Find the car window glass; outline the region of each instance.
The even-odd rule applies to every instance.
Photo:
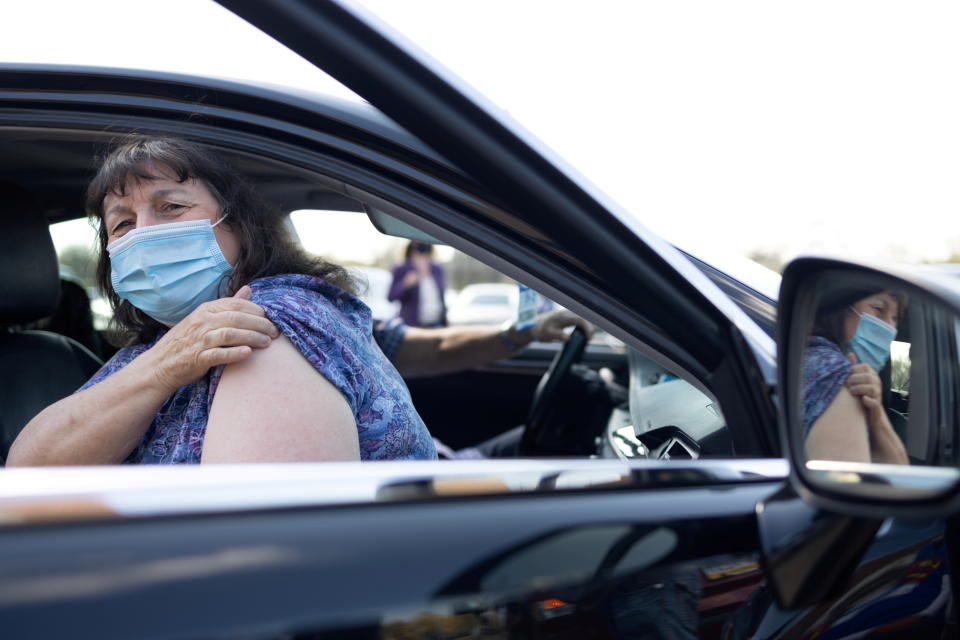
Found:
[[[600,417],[581,415],[577,428],[592,430],[587,447],[578,453],[607,457],[688,460],[703,457],[729,457],[735,454],[723,416],[716,402],[696,386],[601,330],[595,331],[583,363],[595,371],[610,395],[602,401],[591,395],[589,402],[609,402],[608,413]],[[396,303],[388,300],[392,268],[401,261],[408,241],[379,233],[364,215],[354,212],[305,210],[291,213],[291,223],[302,245],[313,253],[345,265],[366,278],[367,286],[363,297],[377,319],[386,319],[400,312]],[[514,281],[451,247],[436,246],[436,259],[446,273],[448,318],[451,325],[496,325],[516,317],[518,290]],[[431,412],[432,401],[423,396],[439,394],[438,388],[425,390],[431,382],[409,381],[419,408],[433,431],[442,435],[450,416]],[[540,351],[547,360],[560,348],[555,344],[535,345],[515,358],[531,360]],[[524,419],[522,413],[514,414],[514,425],[505,416],[499,428],[506,431]],[[541,295],[537,311],[546,312],[559,306]],[[492,384],[492,372],[482,384]],[[502,395],[491,387],[489,395]],[[444,389],[449,395],[457,390]],[[453,444],[461,444],[454,435]]]
[[[735,455],[724,418],[715,401],[694,385],[599,329],[593,336],[584,363],[598,373],[610,395],[608,415],[585,417],[578,427],[591,430],[589,449],[579,453],[607,458],[684,460]],[[387,320],[399,314],[399,304],[389,299],[391,268],[401,261],[408,240],[380,234],[365,215],[353,211],[301,210],[290,214],[291,228],[307,251],[349,267],[361,282],[361,294],[375,320]],[[447,287],[443,294],[451,324],[470,325],[498,325],[517,316],[517,283],[489,267],[452,248],[437,245],[435,259],[446,273]],[[58,255],[62,279],[79,284],[87,294],[95,330],[102,335],[108,326],[112,311],[96,286],[94,253],[97,231],[86,219],[56,223],[49,227]],[[430,382],[410,381],[410,385],[432,429],[444,436],[450,410],[436,406],[431,397],[451,391],[436,389]],[[895,343],[892,390],[903,405],[909,393],[909,344]],[[513,413],[493,414],[489,428],[493,434],[522,423],[529,398],[522,397]],[[559,348],[556,344],[543,344],[519,353],[521,358],[541,368],[531,370],[538,376]],[[493,385],[485,390],[492,395],[500,395],[492,368],[484,384]],[[543,313],[558,306],[541,295],[537,310]],[[104,339],[97,354],[105,358],[112,352]],[[471,442],[467,437],[462,443],[453,435],[452,443],[458,448]]]
[[[374,319],[385,320],[399,313],[397,303],[387,300],[391,281],[390,269],[403,261],[408,240],[383,234],[372,225],[366,215],[354,211],[301,210],[290,213],[291,225],[298,239],[307,251],[349,268],[366,280],[362,297],[371,309]],[[433,258],[443,270],[447,282],[443,297],[447,306],[448,320],[451,325],[476,325],[499,324],[516,317],[518,291],[517,282],[498,271],[449,246],[435,245]],[[539,296],[538,311],[543,312],[559,307],[545,296]],[[600,330],[591,342],[609,344],[618,342]]]
[[[95,253],[96,241],[96,228],[86,219],[78,219],[53,224],[49,227],[58,258],[61,279],[78,284],[83,288],[89,298],[94,327],[98,331],[106,330],[112,314],[108,303],[102,296],[97,286]]]

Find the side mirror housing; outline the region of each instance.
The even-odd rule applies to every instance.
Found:
[[[791,479],[795,492],[813,505],[829,511],[868,518],[941,516],[960,510],[960,473],[957,448],[958,422],[957,402],[960,391],[958,344],[960,337],[960,279],[930,267],[899,267],[891,269],[824,258],[801,258],[791,263],[784,272],[780,296],[777,334],[779,354],[780,443],[791,464]]]

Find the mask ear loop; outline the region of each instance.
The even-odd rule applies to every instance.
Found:
[[[858,317],[858,323],[862,316],[861,312],[858,312],[852,304],[847,308]],[[845,348],[845,353],[853,353],[851,346],[852,338],[844,344]],[[859,363],[859,358],[857,358],[857,359]]]
[[[211,225],[211,229],[217,226],[218,225],[230,215],[228,214],[224,214],[217,222]]]

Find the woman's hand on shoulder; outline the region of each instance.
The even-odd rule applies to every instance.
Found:
[[[860,398],[867,410],[876,410],[876,407],[881,406],[882,390],[882,383],[877,373],[870,365],[863,363],[857,363],[854,354],[847,354],[853,365],[852,371],[845,382],[846,387],[850,393],[856,397]]]
[[[245,285],[232,297],[222,298],[202,304],[174,326],[150,349],[145,353],[148,357],[145,363],[152,367],[160,384],[171,393],[203,376],[211,367],[240,361],[250,356],[254,349],[266,348],[280,333],[261,307],[250,301],[251,288]]]
[[[909,464],[909,459],[904,445],[890,423],[882,402],[882,383],[876,371],[869,364],[857,363],[852,353],[847,355],[854,365],[853,369],[845,384],[846,389],[862,403],[870,435],[871,461],[876,462],[894,464]]]

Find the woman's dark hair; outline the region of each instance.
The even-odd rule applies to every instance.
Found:
[[[125,197],[129,182],[149,181],[168,176],[181,183],[196,180],[204,184],[219,204],[222,215],[230,215],[222,224],[238,236],[240,251],[232,274],[228,295],[232,295],[242,286],[258,278],[282,274],[304,274],[318,277],[351,293],[356,293],[353,278],[344,268],[305,253],[286,227],[286,218],[280,211],[260,198],[246,179],[208,148],[186,140],[174,138],[135,138],[120,143],[99,160],[97,172],[86,191],[86,213],[99,224],[97,279],[99,287],[110,302],[114,312],[115,341],[128,344],[152,341],[164,326],[117,295],[112,286],[110,261],[106,249],[108,233],[102,219],[104,198],[110,193]]]
[[[861,300],[880,293],[887,293],[898,302],[898,327],[905,314],[908,300],[907,294],[901,291],[888,290],[886,291],[857,291],[830,301],[818,310],[811,333],[829,340],[844,349],[846,341],[844,327],[847,313],[852,305]]]

